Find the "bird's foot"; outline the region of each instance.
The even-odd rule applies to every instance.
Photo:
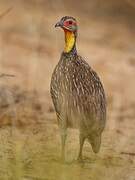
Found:
[[[68,162],[65,157],[66,156],[62,154],[61,158],[60,159],[60,163],[62,164],[66,164],[64,165],[68,164],[71,164],[71,162]]]
[[[61,157],[60,159],[60,163],[65,164],[66,160],[65,161],[65,157]]]
[[[78,156],[77,161],[79,163],[83,163],[83,159],[82,156]]]

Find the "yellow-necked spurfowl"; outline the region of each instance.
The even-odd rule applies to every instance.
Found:
[[[75,127],[79,128],[80,136],[80,148],[78,158],[80,161],[82,158],[82,152],[83,146],[85,139],[88,139],[91,145],[94,152],[98,153],[100,148],[101,142],[101,135],[105,126],[106,118],[106,102],[105,93],[101,82],[97,74],[82,57],[78,55],[76,48],[77,28],[77,22],[75,18],[68,16],[64,16],[54,27],[60,27],[64,30],[65,36],[65,47],[63,53],[62,51],[61,57],[54,71],[52,76],[50,89],[51,95],[56,112],[61,133],[62,147],[62,159],[65,160],[65,142],[67,134],[67,127]]]

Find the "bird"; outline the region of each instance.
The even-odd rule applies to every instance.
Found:
[[[55,27],[59,27],[64,30],[65,38],[65,46],[63,51],[62,51],[60,59],[54,70],[52,74],[50,86],[50,91],[53,104],[55,109],[61,136],[61,157],[64,162],[65,160],[65,147],[67,136],[67,128],[75,128],[79,129],[79,151],[77,160],[83,161],[83,157],[82,153],[85,140],[87,140],[91,145],[94,153],[98,153],[100,149],[101,143],[101,139],[102,133],[105,127],[106,121],[106,97],[104,88],[100,79],[98,75],[84,59],[79,55],[77,51],[76,44],[78,29],[78,23],[74,17],[70,16],[63,16],[60,21],[56,23]]]

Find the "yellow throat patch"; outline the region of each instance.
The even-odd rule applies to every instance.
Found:
[[[68,53],[69,52],[71,51],[74,45],[75,41],[75,36],[73,32],[65,30],[65,45],[64,52]]]

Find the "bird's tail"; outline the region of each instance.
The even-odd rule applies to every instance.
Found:
[[[100,149],[101,141],[101,135],[102,134],[88,137],[88,140],[91,145],[94,152],[94,153],[98,153]]]

